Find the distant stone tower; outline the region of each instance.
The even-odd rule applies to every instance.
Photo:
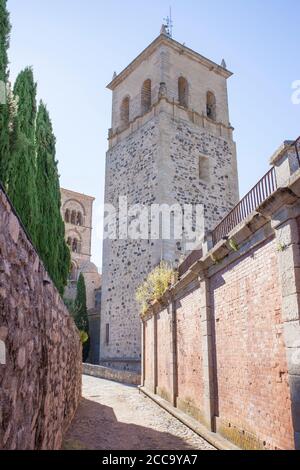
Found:
[[[66,298],[75,299],[76,293],[77,281],[80,273],[83,273],[85,279],[87,294],[87,304],[88,310],[95,308],[95,290],[100,288],[101,279],[96,266],[91,261],[91,247],[92,225],[92,211],[94,198],[86,195],[69,190],[61,189],[61,211],[65,224],[65,232],[66,240],[70,248],[71,254],[72,267],[68,284],[65,294]]]
[[[205,229],[211,229],[237,203],[239,196],[235,145],[229,120],[227,89],[226,81],[232,74],[225,67],[225,62],[220,66],[172,39],[163,27],[160,35],[124,70],[114,77],[108,88],[113,91],[112,108],[112,127],[109,132],[109,148],[106,159],[105,203],[118,207],[119,196],[127,196],[128,205],[141,204],[204,204]],[[148,273],[162,259],[177,263],[187,251],[182,240],[158,240],[104,239],[100,355],[100,363],[112,367],[136,370],[140,369],[141,340],[139,309],[135,300],[135,292]]]

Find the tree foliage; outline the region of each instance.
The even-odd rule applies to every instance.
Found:
[[[28,67],[19,74],[14,85],[14,96],[18,97],[18,109],[14,124],[14,139],[11,146],[11,165],[9,175],[8,192],[15,208],[35,245],[37,241],[37,228],[39,223],[38,212],[38,206],[36,182],[36,160],[35,137],[36,105],[36,84],[34,80],[32,69]]]
[[[39,105],[36,122],[36,136],[35,140],[36,144],[37,166],[36,183],[38,199],[38,205],[39,223],[37,229],[37,249],[49,273],[61,294],[63,294],[64,288],[67,282],[70,265],[70,253],[64,238],[64,223],[62,219],[60,210],[61,206],[61,198],[56,157],[56,142],[50,117],[45,104],[41,101]]]
[[[67,282],[70,266],[70,252],[65,240],[65,227],[60,213],[61,199],[56,157],[56,142],[48,112],[45,105],[41,102],[37,113],[36,95],[37,91],[37,86],[34,80],[32,68],[28,67],[19,73],[12,90],[9,80],[8,67],[8,57],[7,53],[9,45],[10,24],[6,0],[0,0],[0,87],[5,87],[5,100],[0,100],[0,180],[3,184],[17,212],[42,259],[48,272],[61,294]]]
[[[75,313],[74,317],[75,323],[79,331],[85,332],[89,335],[89,325],[87,309],[86,288],[84,277],[82,273],[81,273],[78,280],[77,285],[77,292],[75,301],[74,306],[74,313]],[[83,346],[83,361],[85,362],[88,358],[90,342],[86,341]]]
[[[9,15],[7,9],[7,0],[0,0],[0,179],[6,187],[8,177],[10,154],[10,143],[9,120],[9,107],[6,98],[6,88],[8,84],[8,54],[10,27]]]

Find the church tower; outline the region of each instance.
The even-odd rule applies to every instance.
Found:
[[[127,197],[128,208],[139,203],[149,207],[154,204],[181,204],[202,204],[204,212],[205,230],[211,230],[234,206],[239,199],[235,144],[232,135],[233,131],[229,119],[227,88],[227,80],[232,74],[227,69],[224,61],[219,65],[172,39],[163,26],[161,34],[132,62],[119,75],[115,74],[108,88],[113,92],[112,103],[112,126],[109,132],[109,148],[106,159],[105,203],[119,208],[119,197]],[[100,352],[100,364],[116,368],[140,370],[141,334],[139,308],[135,300],[135,291],[150,271],[163,259],[176,265],[188,252],[182,240],[134,239],[122,236],[104,240]]]
[[[90,310],[95,308],[95,291],[100,288],[101,281],[101,277],[96,266],[91,261],[92,220],[92,214],[94,198],[84,194],[61,188],[61,214],[65,224],[65,239],[70,249],[71,257],[71,269],[67,287],[66,287],[64,295],[67,299],[75,300],[77,289],[77,282],[81,272],[85,278],[87,298],[87,308]]]

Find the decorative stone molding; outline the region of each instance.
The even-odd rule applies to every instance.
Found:
[[[182,106],[176,101],[170,101],[166,95],[160,93],[157,101],[153,103],[149,111],[143,115],[137,116],[130,121],[125,127],[119,128],[114,132],[111,128],[109,134],[109,148],[111,149],[129,135],[142,127],[151,119],[162,112],[167,112],[173,115],[173,119],[183,119],[193,124],[198,127],[209,130],[209,132],[217,137],[221,137],[231,142],[234,128],[221,122],[214,121],[203,114],[201,115],[195,111],[192,111]],[[166,93],[166,88],[162,88],[162,92]]]

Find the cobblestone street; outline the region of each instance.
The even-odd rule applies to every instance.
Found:
[[[64,449],[130,450],[215,450],[212,446],[145,396],[135,387],[88,376],[83,376],[83,397],[75,418],[65,438]]]

